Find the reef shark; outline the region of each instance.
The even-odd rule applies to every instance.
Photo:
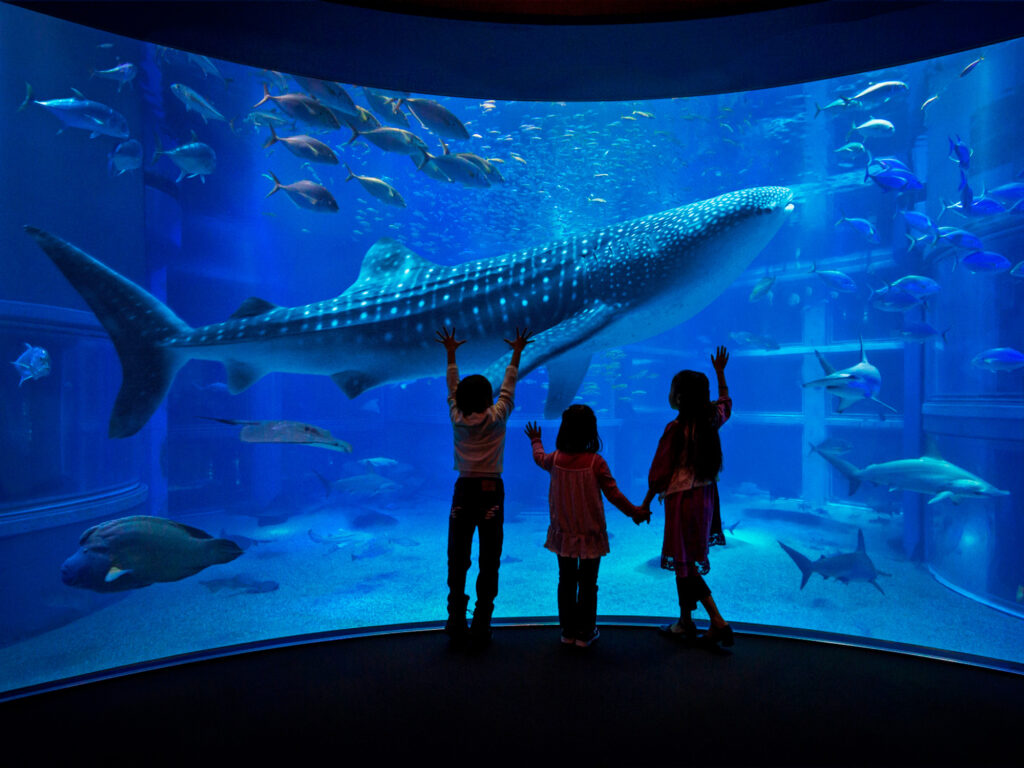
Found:
[[[773,237],[793,210],[791,190],[785,187],[760,187],[740,190],[537,247],[451,266],[428,261],[392,239],[380,239],[366,252],[356,281],[338,297],[289,309],[252,296],[225,322],[192,328],[148,292],[74,246],[34,226],[25,228],[86,301],[110,336],[121,361],[123,379],[109,422],[110,437],[128,437],[144,426],[163,399],[177,370],[191,358],[220,361],[226,366],[228,390],[237,394],[271,371],[329,375],[350,398],[383,383],[440,375],[444,366],[433,333],[442,326],[454,327],[468,343],[458,351],[462,370],[478,370],[498,382],[511,355],[503,339],[515,328],[529,328],[535,336],[521,357],[520,376],[545,365],[550,382],[544,415],[555,418],[573,399],[595,352],[648,338],[672,328],[702,309],[730,285]]]
[[[849,495],[853,494],[864,480],[887,488],[892,491],[903,490],[930,495],[929,505],[948,499],[957,505],[963,498],[976,498],[1008,496],[1010,492],[999,489],[972,473],[942,458],[934,441],[929,434],[925,438],[926,445],[924,455],[916,459],[904,459],[869,465],[862,470],[836,455],[819,450],[812,445],[812,451],[819,454],[849,480]]]
[[[823,388],[839,398],[840,402],[836,409],[840,414],[851,405],[864,399],[877,403],[895,413],[895,408],[878,399],[877,395],[881,386],[881,375],[877,368],[869,363],[865,352],[862,337],[860,343],[861,361],[845,369],[837,370],[830,364],[821,353],[814,350],[826,376],[803,384],[804,387]]]
[[[861,581],[871,583],[883,594],[885,593],[875,580],[878,575],[892,575],[877,570],[867,554],[862,530],[858,529],[858,541],[856,551],[827,556],[823,555],[814,561],[778,540],[778,542],[785,552],[794,560],[802,573],[801,590],[814,572],[821,574],[824,579],[833,578],[847,585],[850,581]]]

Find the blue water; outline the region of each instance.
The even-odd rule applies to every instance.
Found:
[[[0,670],[4,690],[186,652],[306,632],[444,618],[446,521],[454,473],[443,377],[444,353],[427,327],[421,335],[437,366],[348,398],[329,377],[271,371],[239,395],[228,394],[224,365],[195,359],[178,371],[162,404],[136,435],[112,440],[106,434],[122,371],[113,344],[85,302],[24,232],[26,224],[50,231],[142,286],[192,327],[224,322],[251,296],[288,308],[334,298],[356,280],[365,252],[382,237],[394,238],[426,260],[447,266],[519,252],[733,191],[760,186],[789,186],[795,209],[736,279],[705,296],[707,306],[663,334],[645,333],[652,319],[620,313],[621,327],[595,354],[575,399],[596,409],[605,455],[622,490],[639,503],[656,442],[668,420],[667,384],[682,367],[711,372],[709,356],[720,343],[729,346],[728,380],[736,412],[722,432],[724,467],[720,482],[728,544],[712,551],[709,582],[727,619],[897,642],[1024,662],[1024,528],[1019,500],[1024,496],[1024,368],[997,370],[971,362],[988,349],[1022,351],[1021,208],[1005,192],[992,213],[964,216],[946,205],[972,203],[961,183],[961,164],[974,200],[1020,179],[1024,160],[1014,129],[1022,109],[1023,46],[1020,41],[836,80],[709,97],[612,103],[513,103],[435,96],[473,135],[447,144],[492,160],[505,181],[480,189],[427,178],[407,156],[383,151],[345,128],[321,133],[288,121],[277,134],[311,133],[334,150],[342,165],[307,165],[245,120],[264,88],[299,90],[291,78],[216,60],[206,74],[194,57],[0,6],[2,128],[4,277],[0,284],[0,349],[14,362],[29,344],[49,350],[53,370],[21,384],[13,367],[0,380]],[[131,515],[162,516],[241,543],[242,556],[177,580],[109,594],[65,585],[59,571],[86,528]],[[547,520],[545,475],[533,465],[522,425],[538,419],[551,445],[559,422],[543,418],[549,375],[543,365],[520,380],[506,447],[507,520],[497,617],[554,616],[556,568],[543,543]],[[601,566],[601,615],[672,616],[675,603],[672,579],[650,562],[660,553],[660,506],[650,526],[636,527],[607,505],[612,552]],[[924,456],[931,441],[944,459],[981,480],[927,491],[851,483],[808,447],[829,439],[855,469]],[[111,176],[108,157],[123,139],[72,128],[26,98],[26,81],[39,102],[81,94],[122,114],[144,149],[142,168]],[[351,452],[241,441],[241,426],[211,420],[292,420],[314,425],[351,445]],[[779,541],[812,558],[854,551],[861,530],[878,584],[802,575]],[[839,398],[803,384],[826,376],[815,350],[840,371],[861,361],[861,343],[880,380],[875,396],[842,408]],[[981,238],[986,257],[908,229],[900,211],[916,211]],[[202,141],[217,154],[213,172],[176,181],[180,170],[166,157],[152,158],[161,149]],[[305,179],[323,185],[338,203],[336,213],[306,211],[274,188],[270,173],[286,184]],[[934,279],[938,292],[897,312],[878,308],[888,285],[909,274]],[[407,207],[385,206],[347,176],[344,166],[392,184]],[[886,80],[906,84],[881,104],[823,107]],[[206,122],[172,93],[174,82],[196,90],[225,117]],[[128,61],[138,69],[130,86],[88,75]],[[871,117],[891,121],[891,134],[849,133]],[[732,249],[708,256],[707,273],[726,271]],[[441,142],[410,117],[411,130],[439,155]],[[910,340],[900,332],[927,321],[937,334]],[[359,84],[343,84],[358,105],[370,107]],[[867,236],[843,218],[869,221],[876,235]],[[969,147],[957,162],[950,139]],[[860,142],[869,156],[838,149]],[[420,354],[418,341],[396,359]]]

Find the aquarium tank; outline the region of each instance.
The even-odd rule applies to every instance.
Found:
[[[109,34],[0,4],[3,277],[0,281],[0,447],[0,691],[10,693],[191,654],[346,630],[440,626],[445,617],[447,525],[455,476],[441,328],[456,329],[460,372],[500,378],[517,327],[535,334],[523,358],[504,455],[506,507],[496,620],[556,621],[557,559],[545,548],[548,476],[534,464],[524,425],[536,420],[551,451],[563,408],[583,402],[595,410],[604,455],[623,493],[639,504],[658,439],[672,417],[668,384],[684,368],[712,375],[710,356],[725,345],[733,416],[721,429],[724,463],[719,479],[724,545],[712,548],[707,579],[724,614],[737,626],[1017,664],[1024,662],[1024,161],[1014,134],[1024,107],[1024,42],[1012,41],[888,69],[768,89],[684,98],[593,103],[508,101],[378,89],[256,68]],[[664,507],[655,502],[650,524],[637,525],[606,504],[611,551],[602,563],[598,616],[652,618],[676,614],[673,576],[659,566]]]

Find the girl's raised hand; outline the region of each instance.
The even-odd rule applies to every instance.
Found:
[[[536,422],[528,422],[525,426],[525,434],[532,440],[541,438],[541,430]]]
[[[455,336],[455,328],[453,327],[450,333],[446,327],[444,327],[436,332],[437,337],[436,342],[443,344],[448,351],[452,352],[460,346],[465,343],[465,340],[458,341]]]
[[[715,355],[710,358],[714,369],[717,373],[723,371],[728,363],[729,355],[725,346],[718,346]]]
[[[528,329],[523,329],[521,332],[518,326],[515,330],[515,340],[504,339],[506,343],[510,345],[514,351],[521,352],[528,344],[533,342],[529,338],[531,334]]]

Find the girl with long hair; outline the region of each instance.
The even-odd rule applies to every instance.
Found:
[[[649,472],[649,489],[642,506],[646,515],[650,515],[650,504],[656,494],[664,501],[665,521],[661,567],[674,572],[680,608],[680,620],[660,629],[671,636],[690,641],[697,639],[697,629],[690,615],[700,601],[710,616],[710,629],[703,638],[712,644],[733,645],[732,628],[722,617],[702,576],[709,571],[708,551],[711,545],[723,543],[716,478],[722,467],[722,451],[718,431],[731,414],[732,404],[724,374],[729,355],[724,346],[719,346],[711,360],[717,379],[719,398],[712,402],[708,378],[702,372],[682,370],[673,378],[668,403],[678,412],[676,418],[667,425],[661,438]]]

